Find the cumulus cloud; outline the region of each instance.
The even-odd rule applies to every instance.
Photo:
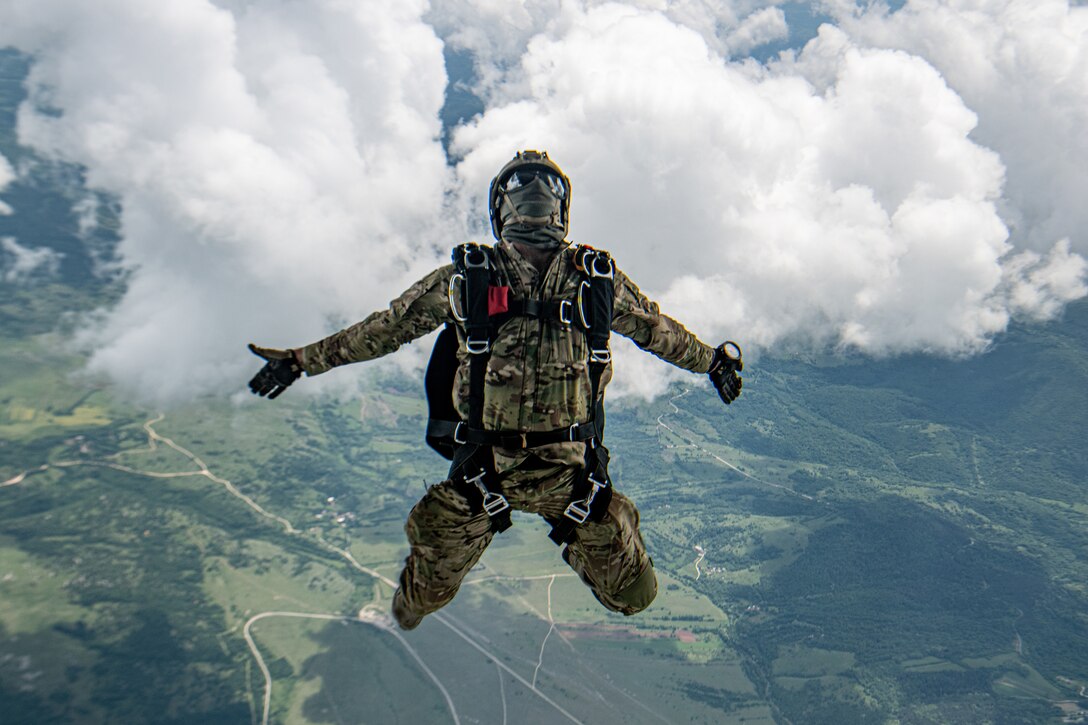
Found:
[[[1038,251],[1048,249],[1059,239],[1068,238],[1074,251],[1088,254],[1088,206],[1082,202],[1088,183],[1088,50],[1088,6],[1063,0],[910,0],[894,14],[878,4],[861,9],[849,5],[838,9],[838,22],[854,43],[875,47],[900,49],[925,58],[980,117],[972,138],[999,153],[1007,169],[1005,212],[1019,240]]]
[[[440,41],[420,19],[423,1],[213,2],[193,0],[148,5],[141,0],[110,0],[92,5],[61,0],[14,0],[0,11],[0,45],[13,44],[36,57],[28,83],[31,97],[19,113],[19,140],[44,152],[86,165],[88,184],[120,196],[123,207],[122,259],[134,272],[123,300],[86,339],[95,351],[91,363],[150,397],[176,397],[236,384],[255,364],[243,347],[250,338],[268,345],[300,344],[329,332],[330,321],[356,318],[387,302],[390,290],[405,286],[441,259],[433,245],[446,243],[437,230],[447,175],[437,116],[446,83]]]
[[[782,11],[776,7],[784,0],[628,0],[620,4],[612,0],[515,0],[499,3],[486,0],[445,0],[433,4],[426,17],[441,37],[454,48],[472,51],[481,77],[478,90],[486,96],[507,96],[519,87],[521,78],[516,70],[530,40],[542,33],[559,37],[574,29],[587,11],[610,6],[621,6],[640,12],[657,13],[673,24],[694,31],[719,55],[742,54],[765,43],[785,38],[788,30]]]
[[[824,3],[837,19],[804,48],[764,66],[741,55],[787,34],[779,2],[524,0],[518,2],[369,0],[348,5],[332,0],[188,0],[152,6],[138,0],[106,0],[92,9],[70,0],[12,0],[0,12],[0,40],[34,53],[30,101],[19,111],[22,141],[87,167],[90,184],[120,196],[124,210],[122,258],[133,270],[127,295],[91,335],[94,365],[154,396],[182,395],[236,385],[254,365],[236,354],[244,341],[299,345],[375,309],[445,257],[466,234],[489,237],[484,196],[491,176],[519,148],[546,148],[574,179],[572,239],[611,249],[622,267],[670,313],[711,343],[730,337],[751,348],[832,347],[882,355],[914,350],[960,356],[984,350],[1014,315],[1047,320],[1085,293],[1085,210],[1076,195],[1085,179],[1084,11],[1055,0],[912,0],[896,14],[846,1]],[[443,44],[472,52],[485,112],[452,135],[450,168],[438,138],[444,85]],[[646,396],[660,390],[667,370],[619,343],[620,385]]]
[[[731,30],[724,39],[724,47],[730,56],[742,56],[752,50],[770,42],[786,39],[789,33],[785,15],[781,9],[771,7],[758,11],[743,19],[735,29]]]
[[[1046,257],[1014,255],[1002,207],[1005,170],[1001,155],[974,140],[979,117],[932,64],[917,54],[863,45],[830,25],[800,55],[766,69],[725,62],[694,29],[676,24],[664,14],[614,4],[586,8],[579,17],[534,36],[517,68],[523,79],[512,96],[454,135],[454,152],[463,158],[458,170],[466,189],[478,189],[511,147],[546,146],[574,179],[573,238],[612,249],[622,266],[705,339],[737,338],[765,347],[802,344],[833,345],[879,355],[919,350],[956,355],[982,351],[1017,311],[1044,317],[1084,293],[1082,260],[1065,248]],[[1063,282],[1051,280],[1060,266],[1067,270]],[[640,385],[659,377],[637,376]]]
[[[1071,253],[1069,240],[1065,239],[1058,242],[1045,257],[1029,250],[1014,255],[1004,267],[1005,282],[1008,286],[1008,297],[1013,311],[1024,316],[1038,320],[1050,319],[1060,312],[1064,301],[1075,299],[1088,295],[1088,287],[1085,283],[1088,262],[1081,256]]]

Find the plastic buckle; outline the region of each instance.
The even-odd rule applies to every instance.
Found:
[[[492,492],[488,492],[484,497],[483,506],[485,512],[492,517],[510,508],[508,501],[500,494]]]
[[[464,264],[467,269],[481,268],[486,269],[489,267],[488,256],[478,244],[467,245],[464,256]],[[478,257],[479,261],[473,262],[473,256]]]
[[[606,348],[601,349],[590,349],[590,362],[607,364],[611,362],[611,354],[610,349]]]
[[[565,325],[570,325],[573,321],[573,303],[569,300],[561,300],[559,304],[559,321]]]

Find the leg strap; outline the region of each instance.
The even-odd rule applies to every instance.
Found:
[[[559,546],[572,541],[576,527],[588,521],[600,522],[606,514],[611,500],[613,491],[607,469],[609,460],[608,449],[593,440],[587,443],[584,468],[572,487],[571,501],[560,518],[550,521],[552,527],[549,538]]]
[[[502,493],[499,477],[495,470],[491,447],[467,444],[462,446],[456,451],[450,471],[449,478],[477,511],[482,510],[490,517],[492,529],[495,533],[501,533],[512,526],[509,502]]]

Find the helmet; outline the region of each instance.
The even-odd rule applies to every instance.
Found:
[[[570,181],[557,164],[550,160],[546,151],[525,150],[519,151],[513,159],[505,165],[491,182],[489,192],[489,213],[492,230],[496,239],[501,239],[503,224],[501,209],[506,195],[512,188],[528,182],[529,178],[539,175],[559,200],[559,216],[558,223],[562,226],[564,237],[569,229]]]

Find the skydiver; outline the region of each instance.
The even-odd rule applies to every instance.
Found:
[[[392,603],[392,615],[403,630],[413,630],[424,617],[449,603],[494,536],[510,525],[510,509],[537,513],[553,526],[549,537],[563,547],[561,555],[606,609],[628,615],[640,612],[654,600],[658,584],[638,526],[639,514],[631,500],[613,489],[607,472],[608,452],[602,442],[604,428],[603,393],[613,374],[607,335],[613,331],[631,339],[638,347],[690,372],[707,374],[723,403],[729,404],[741,393],[743,364],[739,347],[730,341],[712,348],[658,309],[603,251],[568,242],[571,182],[545,152],[521,151],[491,180],[488,211],[497,245],[462,244],[453,251],[454,262],[429,273],[384,309],[345,329],[304,347],[284,350],[249,345],[266,363],[249,384],[254,393],[274,399],[303,374],[314,376],[338,366],[375,359],[444,325],[427,371],[428,443],[452,461],[448,479],[431,487],[410,512],[405,527],[410,548]]]

